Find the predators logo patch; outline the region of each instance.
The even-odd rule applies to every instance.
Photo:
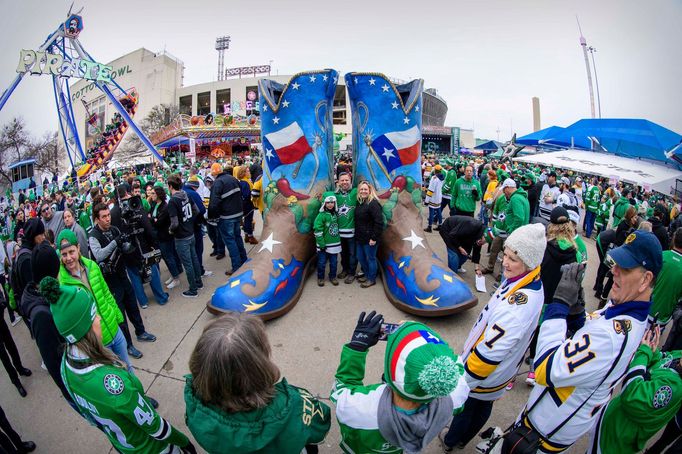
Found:
[[[528,301],[528,296],[524,293],[520,292],[516,292],[508,297],[507,299],[509,304],[514,305],[512,304],[521,305],[526,304]]]
[[[617,334],[622,334],[631,330],[631,321],[629,320],[614,320],[613,323],[614,324],[614,328]]]

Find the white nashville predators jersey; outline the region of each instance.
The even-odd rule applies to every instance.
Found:
[[[499,287],[481,313],[466,342],[463,354],[467,383],[471,389],[470,396],[483,401],[497,400],[504,394],[506,386],[516,375],[539,319],[544,301],[543,289],[539,267],[515,282],[506,281]]]
[[[565,339],[567,306],[556,303],[547,306],[539,333],[535,361],[535,376],[536,384],[521,415],[524,424],[534,427],[545,437],[557,428],[564,420],[569,419],[550,439],[542,442],[541,452],[560,452],[566,449],[591,429],[602,407],[608,403],[613,389],[622,379],[634,354],[637,349],[646,330],[650,302],[633,301],[615,305],[608,304],[604,309],[589,314],[583,327],[570,338]],[[627,342],[615,367],[611,370],[624,342]],[[538,399],[539,403],[528,413]],[[585,404],[573,415],[573,413],[587,400]],[[605,382],[600,384],[608,372]]]

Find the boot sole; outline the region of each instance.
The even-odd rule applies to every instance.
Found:
[[[290,311],[297,303],[301,295],[306,282],[316,268],[316,257],[314,254],[305,266],[304,271],[305,275],[299,288],[288,304],[277,310],[269,312],[255,314],[264,321],[267,321],[284,315]],[[211,299],[206,304],[207,311],[212,314],[218,316],[232,311],[227,311],[217,308],[211,304]],[[314,262],[315,266],[312,266]]]
[[[466,301],[455,306],[433,309],[421,309],[408,305],[393,297],[386,284],[386,280],[384,274],[384,269],[381,263],[378,260],[378,268],[380,271],[382,278],[382,285],[384,289],[384,292],[389,301],[392,304],[399,309],[407,313],[424,317],[440,317],[455,314],[470,309],[478,304],[478,299],[475,295],[471,300]]]

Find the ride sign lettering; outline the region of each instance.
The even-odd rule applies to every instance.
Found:
[[[64,77],[75,77],[102,82],[111,82],[111,72],[114,67],[83,59],[74,59],[65,61],[62,55],[30,50],[21,50],[20,55],[20,60],[17,69],[17,73],[24,73],[29,72],[36,75],[43,74],[47,74]]]

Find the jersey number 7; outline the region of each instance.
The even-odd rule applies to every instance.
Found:
[[[573,343],[566,344],[564,351],[565,357],[568,359],[580,356],[567,362],[567,365],[570,373],[572,373],[579,367],[595,358],[596,356],[593,352],[588,350],[590,343],[590,339],[589,334],[583,334],[583,339]],[[587,350],[587,354],[582,355],[579,354]]]

